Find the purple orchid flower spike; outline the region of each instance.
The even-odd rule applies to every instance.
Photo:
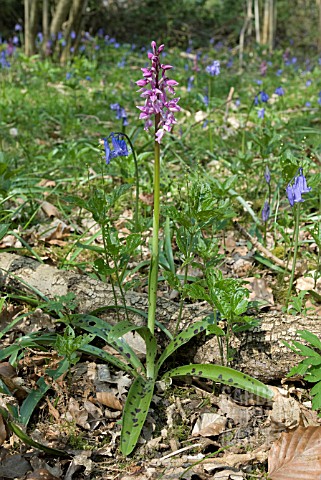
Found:
[[[151,43],[152,51],[148,53],[148,57],[151,62],[151,67],[146,67],[141,69],[143,73],[143,78],[135,83],[140,87],[141,97],[145,99],[144,106],[136,106],[141,112],[139,118],[145,120],[144,130],[149,130],[153,125],[153,117],[155,117],[155,126],[156,130],[155,139],[159,144],[165,132],[171,132],[173,125],[177,123],[174,113],[180,111],[178,104],[179,98],[168,99],[168,94],[175,95],[174,87],[179,84],[174,80],[169,79],[167,75],[168,70],[174,68],[170,65],[166,64],[161,64],[160,59],[160,54],[164,49],[164,45],[160,45],[157,49],[156,41]]]

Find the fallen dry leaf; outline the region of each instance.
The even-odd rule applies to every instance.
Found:
[[[59,217],[60,213],[58,209],[52,204],[51,203],[46,201],[42,201],[41,204],[41,208],[44,213],[50,218],[57,217]]]
[[[282,433],[279,439],[273,444],[269,453],[268,462],[268,472],[271,480],[320,480],[321,472],[321,427],[313,427],[300,427],[287,433]]]
[[[227,418],[217,414],[213,413],[204,413],[199,416],[196,422],[193,429],[192,434],[193,436],[198,435],[205,437],[218,435],[224,431],[227,422]]]
[[[270,414],[271,426],[273,431],[279,432],[288,428],[293,428],[299,426],[301,418],[301,411],[300,404],[293,398],[282,395],[277,387],[271,387],[275,394],[273,399],[273,403],[272,410]]]
[[[122,410],[122,405],[118,398],[116,396],[109,392],[97,392],[96,395],[98,401],[102,404],[106,406],[115,410]]]
[[[42,469],[38,469],[31,473],[26,477],[26,480],[59,480],[59,478],[51,474],[48,470],[41,468]]]

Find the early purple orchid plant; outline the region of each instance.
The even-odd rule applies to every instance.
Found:
[[[164,45],[157,46],[155,41],[151,41],[152,52],[148,52],[148,57],[151,62],[151,66],[142,68],[143,78],[135,82],[140,88],[141,97],[146,100],[143,106],[136,106],[141,112],[139,118],[145,121],[144,129],[148,131],[154,125],[155,138],[154,153],[154,199],[153,222],[153,235],[152,240],[151,263],[149,275],[148,292],[149,301],[148,304],[148,327],[153,335],[154,332],[156,308],[159,253],[158,237],[159,233],[160,201],[160,144],[165,132],[170,133],[173,127],[177,122],[174,114],[180,111],[179,103],[179,97],[174,98],[175,92],[174,87],[178,85],[178,82],[168,77],[168,73],[173,67],[168,64],[162,64],[160,58],[161,53],[164,49]]]

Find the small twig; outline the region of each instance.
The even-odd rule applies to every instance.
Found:
[[[254,247],[262,253],[263,253],[265,257],[269,258],[271,260],[276,264],[280,266],[284,269],[291,271],[291,266],[288,265],[287,266],[285,262],[274,255],[260,243],[259,244],[258,240],[248,233],[238,222],[234,221],[233,223],[235,228],[248,240],[252,243]]]
[[[158,462],[160,462],[167,459],[172,457],[189,450],[199,447],[203,446],[202,445],[201,443],[198,443],[196,444],[184,447],[168,454],[158,459]]]

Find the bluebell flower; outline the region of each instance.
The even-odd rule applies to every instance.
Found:
[[[305,104],[306,107],[311,107],[311,102],[307,101]]]
[[[307,87],[311,85],[312,83],[312,82],[309,78],[306,82],[306,85]]]
[[[239,98],[238,97],[235,101],[235,106],[238,107],[240,106],[241,102]]]
[[[265,114],[265,110],[264,108],[260,108],[262,109],[258,110],[258,118],[259,118],[263,119]]]
[[[194,77],[195,76],[192,76],[188,78],[187,91],[190,92],[193,87]]]
[[[283,72],[283,70],[282,69],[278,69],[276,73],[277,76],[280,76]]]
[[[259,100],[257,94],[254,99],[254,104],[256,107],[259,103]]]
[[[118,62],[117,65],[119,68],[124,68],[126,63],[126,57],[124,57],[121,59],[122,60]]]
[[[66,75],[66,80],[70,80],[70,79],[72,76],[73,75],[69,72],[67,72]]]
[[[206,70],[210,75],[215,76],[219,75],[220,73],[220,62],[216,60],[214,61],[213,61],[212,65],[207,66],[206,69]]]
[[[207,94],[203,95],[203,101],[206,107],[210,106],[209,105],[209,99]]]
[[[268,166],[265,167],[264,177],[268,185],[269,183],[270,185],[271,177],[271,176]]]
[[[18,45],[19,43],[19,39],[17,35],[15,35],[12,40],[12,42],[14,45]]]
[[[294,56],[294,58],[293,56],[291,60],[292,64],[296,64],[297,62],[297,57]]]
[[[116,112],[116,119],[118,120],[122,120],[123,124],[123,126],[127,126],[128,124],[127,114],[124,108],[118,103],[113,103],[115,104],[110,104],[111,111],[112,110]]]
[[[294,179],[293,185],[291,182],[287,185],[286,190],[287,195],[289,203],[290,203],[291,207],[294,206],[294,203],[300,203],[304,201],[302,197],[302,195],[310,192],[312,188],[307,186],[307,182],[305,177],[303,174],[303,169],[299,167],[299,175],[297,175]]]
[[[208,124],[208,120],[205,120],[202,125],[202,128],[205,129],[206,128]]]
[[[263,222],[267,222],[269,218],[270,214],[270,206],[268,201],[265,201],[262,211],[262,218]]]
[[[255,83],[258,85],[262,85],[263,81],[259,79],[258,79],[254,81],[256,82]]]
[[[279,96],[283,96],[285,92],[284,93],[284,89],[280,86],[275,89],[275,94],[277,94]]]
[[[104,141],[105,155],[106,164],[109,164],[111,159],[123,156],[128,156],[129,154],[128,148],[125,140],[123,139],[121,134],[116,134],[112,132],[109,136],[108,138],[104,138],[103,141]],[[111,138],[113,148],[111,151],[109,144],[109,138]]]
[[[261,97],[261,101],[265,103],[269,100],[269,95],[265,92],[262,90],[260,93]]]
[[[107,166],[110,162],[110,153],[111,153],[109,145],[108,140],[109,139],[105,138],[102,140],[104,141],[105,155],[105,159]]]
[[[318,104],[321,105],[321,97],[319,97],[318,100]]]
[[[21,25],[17,23],[15,26],[15,31],[17,32],[22,31],[22,26]]]
[[[74,31],[73,30],[70,34],[71,39],[75,39],[76,37],[76,32]]]
[[[7,59],[7,56],[5,51],[3,50],[0,54],[0,64],[2,68],[10,68],[10,63]]]
[[[42,32],[38,32],[37,36],[37,40],[40,44],[41,43],[43,42],[43,36]]]

